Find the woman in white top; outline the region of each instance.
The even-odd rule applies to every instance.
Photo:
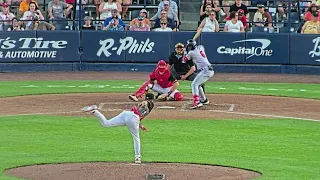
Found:
[[[111,10],[112,11],[113,9],[117,9],[119,14],[119,18],[121,18],[120,12],[121,14],[122,9],[121,5],[116,1],[118,0],[107,0],[107,2],[102,2],[99,6],[100,18],[101,20],[105,20],[107,18],[112,16]]]
[[[161,27],[160,28],[156,28],[154,31],[170,32],[172,31],[172,29],[167,27],[167,21],[161,21],[160,24]]]
[[[44,20],[44,17],[40,10],[38,10],[38,8],[36,4],[34,3],[36,2],[30,2],[28,11],[26,11],[23,15],[22,20],[30,20],[28,21],[23,21],[23,22],[26,26],[25,25],[27,31],[28,30],[33,30],[28,28],[30,28],[32,24],[32,20],[35,15],[37,15],[39,20]]]
[[[238,19],[238,12],[231,12],[230,15],[231,20],[228,20],[226,23],[224,28],[224,32],[244,32],[244,28],[243,23],[239,20]]]
[[[194,37],[193,40],[195,40],[200,36],[201,32],[219,32],[219,24],[217,20],[216,19],[216,14],[214,10],[211,10],[209,13],[209,17],[204,18],[199,26],[197,30],[197,32]]]

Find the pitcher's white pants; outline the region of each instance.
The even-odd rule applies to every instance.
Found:
[[[156,92],[161,94],[165,94],[169,93],[169,92],[171,89],[171,87],[166,88],[162,88],[159,84],[155,83],[151,89]],[[174,96],[177,92],[179,92],[177,89],[173,91],[170,95],[171,98],[175,99]]]
[[[192,90],[193,95],[198,95],[202,101],[206,99],[203,89],[199,86],[209,80],[214,74],[214,71],[212,70],[205,69],[201,71],[200,72],[195,78],[192,82],[191,84]],[[199,91],[199,88],[201,88],[201,91]]]
[[[97,110],[95,110],[94,113],[94,115],[96,115],[100,121],[102,126],[105,127],[109,127],[126,126],[130,132],[133,138],[134,145],[135,155],[136,158],[141,156],[140,149],[140,142],[139,129],[140,119],[138,115],[134,114],[134,112],[132,111],[124,111],[115,117],[109,120],[106,119],[104,115]]]

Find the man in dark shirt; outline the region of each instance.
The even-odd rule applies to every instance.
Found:
[[[169,57],[168,70],[169,68],[171,72],[174,77],[178,80],[184,80],[193,81],[197,74],[196,73],[196,67],[193,61],[186,61],[182,60],[182,58],[184,55],[184,45],[181,43],[177,43],[175,46],[175,50]],[[204,91],[204,83],[202,86]]]
[[[230,11],[230,13],[234,11],[237,12],[238,12],[239,9],[242,9],[244,11],[244,15],[248,17],[249,13],[248,15],[248,9],[246,5],[242,4],[242,0],[235,0],[235,4],[231,5],[230,8],[229,13]]]

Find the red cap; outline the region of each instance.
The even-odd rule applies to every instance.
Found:
[[[313,6],[317,6],[316,3],[312,3],[311,6],[312,7]]]
[[[244,10],[243,9],[239,9],[238,12],[239,13],[240,13],[244,14]]]
[[[10,6],[6,3],[2,3],[2,7],[7,7]]]

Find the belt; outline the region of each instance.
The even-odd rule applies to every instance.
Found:
[[[213,67],[211,66],[207,66],[207,67],[199,69],[200,71],[205,70],[209,70],[213,71]]]

